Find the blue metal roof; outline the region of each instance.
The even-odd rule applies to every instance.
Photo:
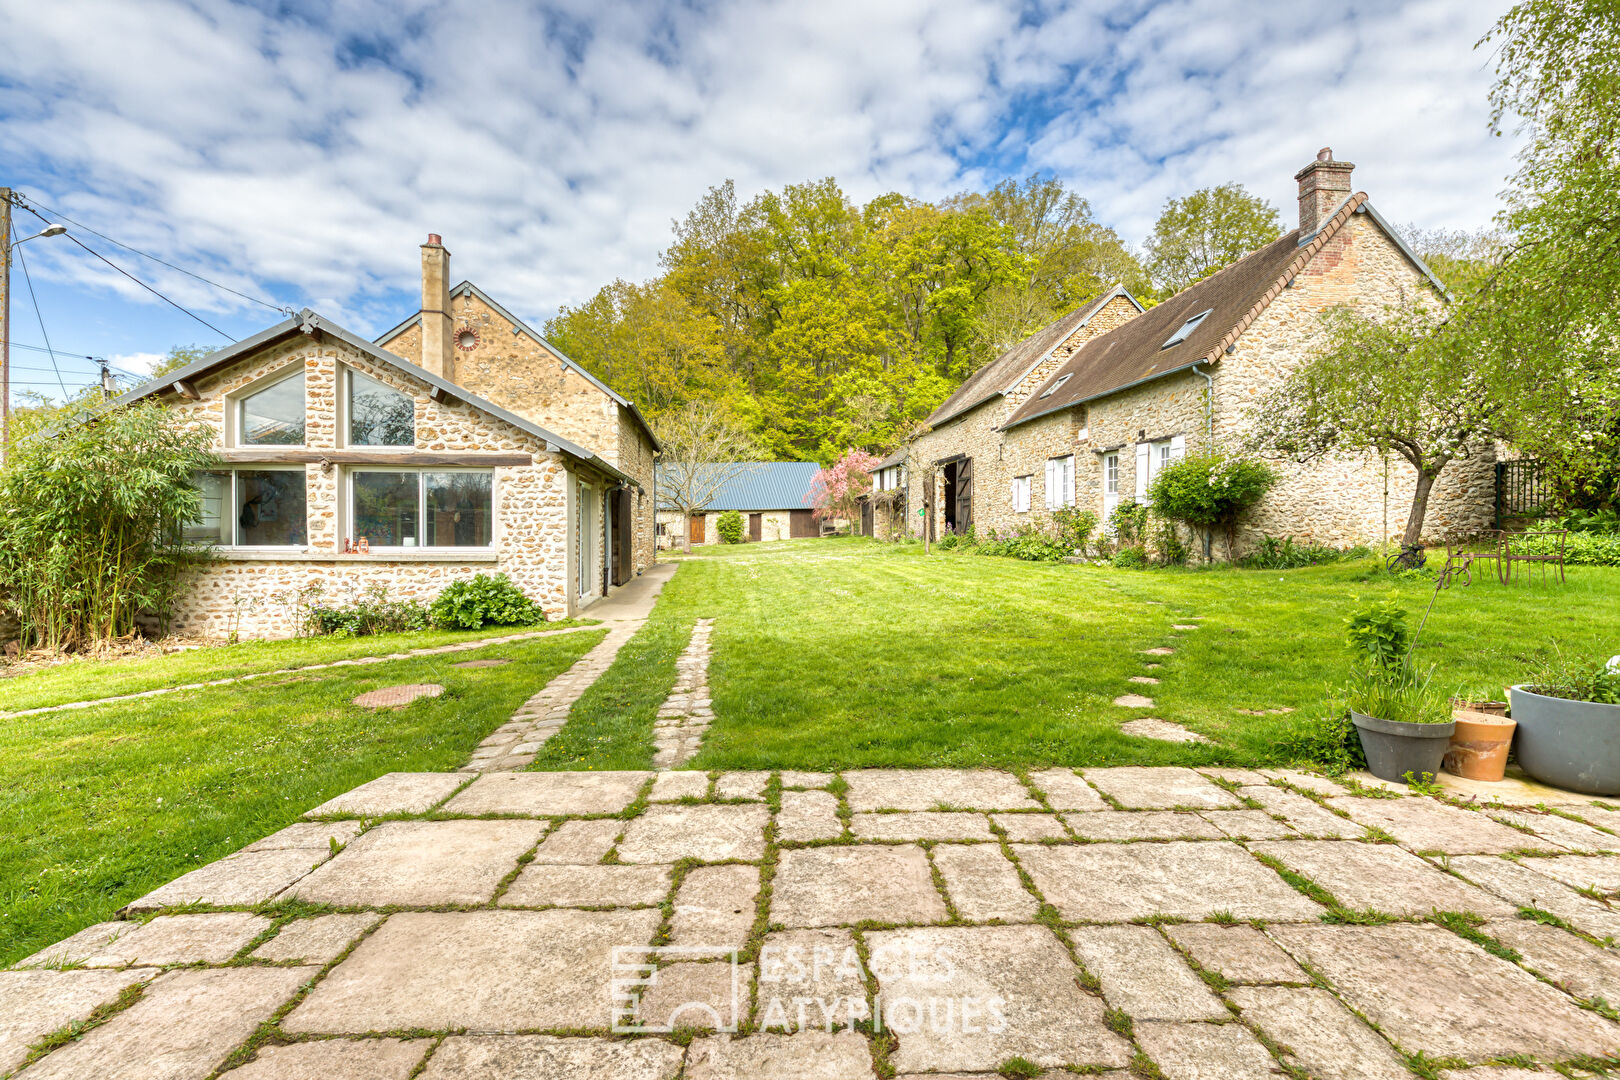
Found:
[[[811,462],[755,462],[747,464],[744,472],[730,480],[705,509],[709,511],[735,510],[754,511],[812,508],[811,485],[821,466]],[[660,475],[659,490],[663,489],[664,481]]]

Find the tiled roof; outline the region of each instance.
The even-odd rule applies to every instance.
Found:
[[[936,427],[986,402],[1014,386],[1078,328],[1084,325],[1112,299],[1120,295],[1137,303],[1122,286],[1116,285],[1011,348],[972,374],[926,419],[929,427]]]
[[[1365,192],[1350,196],[1303,244],[1296,229],[1105,334],[1088,341],[1037,390],[1007,421],[1006,428],[1125,388],[1203,363],[1215,363],[1307,263],[1367,201]],[[1165,343],[1192,317],[1210,312],[1183,341],[1165,348]],[[1413,256],[1420,269],[1428,270]]]
[[[902,445],[902,446],[878,462],[869,469],[868,473],[874,473],[886,468],[904,464],[909,454],[910,445]]]
[[[754,511],[812,508],[811,484],[821,467],[812,462],[753,462],[746,465],[743,472],[729,480],[705,509],[709,511],[735,510]],[[666,466],[658,468],[658,487],[663,491]]]

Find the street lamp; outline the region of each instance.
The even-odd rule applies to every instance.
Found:
[[[15,247],[34,239],[42,237],[53,237],[62,235],[67,232],[67,227],[60,224],[50,223],[38,233],[18,241],[11,246]]]
[[[10,320],[10,266],[12,249],[33,239],[60,236],[68,231],[65,225],[49,222],[40,232],[12,243],[10,239],[13,198],[11,189],[0,187],[0,459],[9,454],[10,374],[9,353],[11,327]]]

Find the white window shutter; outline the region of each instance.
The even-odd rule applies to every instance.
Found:
[[[1175,435],[1170,441],[1170,457],[1171,461],[1178,461],[1185,457],[1186,451],[1186,441],[1184,435]]]
[[[1138,501],[1146,500],[1150,475],[1152,446],[1147,443],[1138,443],[1135,449],[1136,453],[1135,470],[1135,491]]]
[[[1075,473],[1075,457],[1071,455],[1061,459],[1062,471],[1062,494],[1061,505],[1070,506],[1074,504]]]

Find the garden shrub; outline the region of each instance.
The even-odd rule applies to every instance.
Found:
[[[1120,548],[1141,546],[1145,542],[1148,519],[1148,507],[1133,500],[1126,500],[1118,504],[1109,518],[1108,528]]]
[[[1136,569],[1146,568],[1149,564],[1148,556],[1145,548],[1139,545],[1122,547],[1113,554],[1111,563],[1114,567]]]
[[[716,523],[716,532],[725,544],[737,544],[743,541],[743,520],[739,511],[733,509],[725,511],[718,516]]]
[[[975,554],[1016,558],[1028,561],[1047,562],[1057,562],[1073,554],[1074,549],[1032,523],[1024,523],[1010,536],[1003,538],[991,537],[970,548]]]
[[[1185,565],[1190,557],[1191,551],[1181,537],[1174,521],[1159,516],[1154,533],[1154,546],[1158,553],[1160,560],[1169,565]]]
[[[1269,570],[1284,570],[1366,558],[1372,554],[1371,549],[1364,545],[1357,545],[1344,549],[1340,549],[1312,542],[1297,542],[1290,536],[1278,538],[1267,535],[1262,537],[1257,550],[1239,561],[1239,565],[1247,568]]]
[[[454,582],[442,591],[429,607],[429,617],[434,626],[453,629],[477,629],[487,625],[503,626],[535,624],[546,621],[543,610],[514,585],[503,572],[489,577],[481,573],[473,577]]]
[[[1577,565],[1620,566],[1620,534],[1611,534],[1588,532],[1571,532],[1564,539],[1564,555],[1566,564]],[[1511,538],[1510,543],[1514,553],[1537,554],[1552,554],[1557,551],[1558,537],[1539,537],[1535,538]]]
[[[1057,540],[1074,553],[1081,553],[1097,528],[1098,520],[1094,512],[1073,507],[1062,507],[1052,511],[1052,521]]]
[[[1149,493],[1155,514],[1203,531],[1205,539],[1205,558],[1211,557],[1211,537],[1217,529],[1226,537],[1229,559],[1234,548],[1236,526],[1241,515],[1260,501],[1279,479],[1275,471],[1259,460],[1232,454],[1211,452],[1189,455],[1162,468],[1150,484]]]
[[[386,586],[377,585],[371,587],[351,604],[345,606],[316,603],[309,607],[304,624],[305,632],[312,635],[327,635],[339,637],[354,637],[385,633],[417,631],[427,628],[430,621],[428,607],[417,601],[388,599]]]

